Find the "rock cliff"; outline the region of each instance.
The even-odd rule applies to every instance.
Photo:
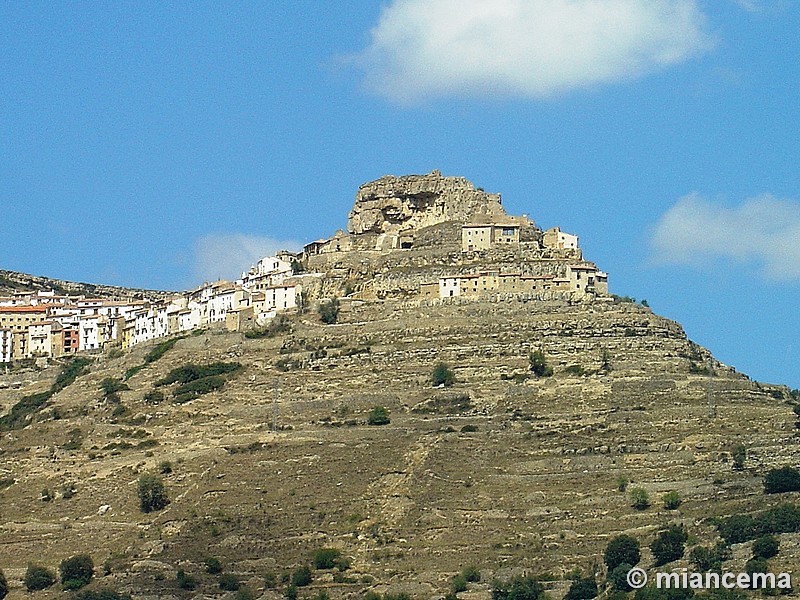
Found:
[[[448,221],[458,221],[467,222],[477,215],[505,216],[500,195],[487,193],[462,177],[445,177],[437,170],[425,175],[386,176],[363,185],[358,190],[353,208],[349,214],[348,231],[353,234],[378,233],[398,233],[422,228]]]

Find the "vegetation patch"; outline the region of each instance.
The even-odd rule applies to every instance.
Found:
[[[188,364],[174,369],[165,377],[155,383],[156,386],[164,386],[178,384],[173,391],[173,402],[178,403],[184,403],[203,395],[222,388],[227,381],[226,377],[241,370],[242,366],[239,362],[218,362],[207,365]],[[163,393],[159,399],[156,389],[145,398],[149,403],[159,403],[163,397]]]
[[[725,518],[715,518],[710,521],[716,525],[721,537],[729,544],[743,543],[770,534],[793,533],[800,532],[800,506],[786,503],[765,511],[760,512],[754,515],[735,515]]]
[[[24,397],[12,407],[8,414],[0,418],[0,430],[9,430],[20,429],[28,425],[32,418],[53,396],[73,383],[78,377],[86,372],[91,359],[82,357],[73,359],[65,365],[48,391],[29,395]]]

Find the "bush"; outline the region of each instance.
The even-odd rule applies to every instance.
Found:
[[[198,583],[197,578],[191,575],[186,573],[182,570],[179,570],[176,577],[178,586],[182,589],[191,591],[196,589]]]
[[[7,580],[2,570],[0,568],[0,600],[1,600],[7,596],[9,590]]]
[[[452,579],[450,588],[452,593],[456,594],[460,592],[466,591],[468,586],[466,578],[461,574],[457,574]]]
[[[455,375],[447,363],[439,362],[434,367],[431,378],[433,386],[438,386],[442,385],[446,387],[452,386],[455,382]]]
[[[481,579],[481,574],[479,570],[474,566],[470,566],[463,569],[462,574],[467,582],[479,582]]]
[[[771,469],[766,475],[764,481],[764,491],[768,494],[788,492],[800,491],[800,472],[796,469],[790,466],[786,466],[778,469]]]
[[[318,311],[322,322],[326,324],[333,324],[337,322],[340,307],[338,299],[334,298],[320,303]]]
[[[594,576],[586,578],[580,578],[573,581],[567,593],[564,597],[564,600],[589,600],[597,597],[598,593],[598,587]]]
[[[722,563],[726,560],[730,558],[731,554],[730,548],[723,542],[719,542],[714,548],[710,548],[698,546],[692,549],[689,554],[689,559],[696,568],[697,571],[705,572],[712,571],[717,572],[721,571]]]
[[[522,577],[518,576],[505,583],[495,582],[492,589],[492,600],[539,600],[544,597],[544,588],[540,582],[532,577]]]
[[[145,365],[154,362],[159,359],[168,351],[180,340],[185,338],[187,336],[182,336],[163,341],[155,345],[144,358]]]
[[[634,567],[627,563],[621,563],[612,570],[610,570],[607,579],[614,590],[622,592],[628,592],[632,590],[628,582],[628,572]]]
[[[210,574],[218,574],[222,573],[223,569],[221,562],[217,558],[213,557],[209,557],[204,560],[205,564],[206,572]]]
[[[771,558],[777,555],[779,551],[779,540],[776,536],[768,534],[757,539],[753,542],[752,549],[753,557],[767,559]]]
[[[337,561],[341,558],[341,553],[339,550],[332,548],[323,548],[316,551],[313,556],[313,564],[316,569],[331,569],[337,566]]]
[[[162,403],[165,399],[164,393],[159,390],[152,390],[144,395],[143,399],[145,403],[150,404],[156,405]]]
[[[84,586],[90,582],[94,574],[94,566],[91,556],[84,554],[79,554],[63,560],[59,567],[61,582],[64,588],[68,590],[76,590]]]
[[[151,474],[144,474],[139,478],[137,489],[141,512],[147,513],[157,511],[166,507],[170,502],[167,496],[165,488],[161,479],[155,475]]]
[[[752,576],[755,573],[770,573],[769,567],[767,562],[764,558],[758,557],[753,557],[746,562],[744,568],[745,572]]]
[[[28,591],[36,591],[45,589],[53,585],[56,581],[56,577],[54,573],[45,567],[31,564],[28,567],[23,580],[25,586]]]
[[[382,406],[378,406],[371,409],[369,414],[367,420],[368,425],[375,426],[385,425],[390,423],[390,419],[388,409]]]
[[[306,586],[310,584],[312,579],[312,574],[311,569],[307,566],[302,566],[297,569],[292,573],[291,580],[291,585],[295,587],[302,587]]]
[[[732,448],[731,452],[732,462],[734,470],[740,471],[744,469],[744,465],[746,458],[747,453],[746,448],[743,444],[737,444]]]
[[[650,505],[649,494],[642,488],[633,488],[630,492],[630,499],[631,507],[640,510],[646,510]]]
[[[529,360],[530,370],[538,377],[547,377],[553,375],[553,369],[547,363],[545,355],[542,350],[535,350],[529,354]]]
[[[181,404],[197,398],[198,397],[219,389],[223,387],[225,383],[225,378],[215,375],[200,379],[178,386],[173,393],[173,402]]]
[[[682,501],[680,494],[676,491],[672,491],[667,493],[662,497],[664,508],[668,510],[675,510],[681,505]]]
[[[218,582],[219,588],[224,591],[235,591],[239,590],[240,586],[240,582],[237,576],[229,573],[225,573],[220,575]]]
[[[241,364],[237,362],[217,362],[206,365],[188,364],[171,370],[166,376],[155,383],[156,386],[162,386],[174,383],[186,384],[195,381],[213,376],[224,375],[236,372],[242,368]]]
[[[688,535],[685,528],[681,525],[671,525],[670,527],[660,532],[650,546],[655,559],[655,565],[660,566],[678,559],[682,558],[684,554],[685,543],[688,539]]]
[[[168,474],[172,473],[172,464],[170,461],[167,460],[163,461],[159,464],[159,472],[162,474]]]
[[[640,545],[637,539],[631,536],[625,534],[621,534],[609,541],[604,554],[604,561],[607,566],[609,572],[613,571],[616,567],[624,563],[632,567],[638,564],[641,558]]]
[[[276,574],[271,572],[264,575],[264,585],[266,589],[271,589],[276,587],[278,583],[278,579]]]

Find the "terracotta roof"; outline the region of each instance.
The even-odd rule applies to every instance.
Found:
[[[0,306],[0,312],[21,313],[46,313],[49,307],[41,306]]]

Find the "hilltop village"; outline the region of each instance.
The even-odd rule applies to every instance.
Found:
[[[97,352],[115,347],[125,349],[165,336],[213,327],[237,332],[264,326],[281,311],[301,310],[332,297],[345,302],[379,301],[391,298],[422,302],[440,302],[512,295],[543,301],[550,299],[585,301],[608,295],[607,274],[582,257],[578,237],[555,228],[542,231],[529,217],[506,215],[499,194],[488,194],[462,177],[444,177],[437,170],[425,175],[387,176],[361,186],[349,216],[347,232],[339,231],[332,237],[311,242],[299,253],[284,251],[261,259],[237,280],[208,283],[186,293],[144,299],[96,298],[58,294],[54,291],[24,291],[0,299],[0,363],[43,357],[58,357],[79,352]]]

